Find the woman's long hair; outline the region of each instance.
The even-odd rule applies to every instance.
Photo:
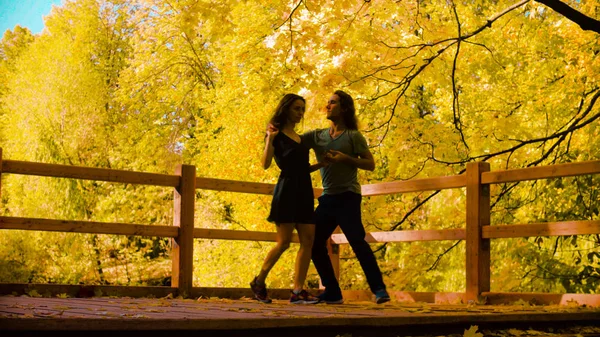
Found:
[[[345,125],[347,129],[354,130],[358,130],[358,124],[356,116],[355,107],[353,99],[350,95],[343,91],[338,90],[333,93],[338,96],[340,100],[339,101],[342,113],[342,117]]]
[[[269,122],[275,126],[275,127],[280,128],[284,126],[287,122],[291,107],[293,103],[297,100],[302,100],[305,104],[305,99],[301,96],[294,94],[289,93],[285,95],[280,101],[272,117]]]

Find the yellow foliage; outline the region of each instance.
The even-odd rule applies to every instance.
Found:
[[[468,162],[486,160],[494,170],[600,158],[597,104],[600,63],[597,34],[583,30],[568,19],[536,3],[529,3],[487,23],[514,3],[507,0],[455,3],[456,15],[445,2],[320,0],[315,2],[178,0],[74,0],[57,7],[46,20],[47,30],[35,37],[21,30],[5,35],[0,48],[0,140],[4,158],[172,174],[176,164],[194,164],[200,177],[275,183],[279,169],[262,170],[260,162],[265,126],[280,96],[291,91],[307,98],[307,113],[297,132],[329,126],[322,109],[333,90],[343,89],[355,97],[360,129],[368,140],[378,168],[373,172],[359,172],[362,184],[462,174]],[[166,225],[172,221],[172,190],[11,176],[2,179],[2,212],[7,215],[156,224]],[[24,243],[21,234],[0,234],[2,242],[30,256],[47,257],[38,275],[61,275],[74,282],[79,279],[102,282],[99,264],[111,281],[130,279],[129,264],[142,265],[159,240],[149,239],[138,247],[125,239],[86,236],[81,242],[66,236],[51,237],[55,245],[44,246],[41,234]],[[570,217],[598,219],[595,190],[581,185],[552,189],[542,183],[493,188],[493,219],[496,224],[555,220]],[[403,194],[365,199],[362,219],[369,230],[464,228],[464,188],[451,191]],[[389,271],[389,283],[413,289],[462,291],[464,266],[460,253],[443,253],[454,245],[389,244],[380,259]],[[196,227],[274,231],[274,226],[266,221],[271,197],[199,190],[197,194]],[[196,255],[211,269],[197,274],[194,282],[246,286],[245,276],[224,274],[221,266],[234,266],[245,275],[254,273],[270,244],[198,241]],[[498,241],[492,286],[497,290],[520,289],[528,266],[546,264],[549,243],[509,245],[508,241]],[[589,292],[595,285],[586,283],[566,285],[539,275],[530,280],[546,290],[572,286]],[[348,261],[348,284],[358,288],[367,286],[358,266]],[[284,287],[289,281],[291,257],[274,273],[273,283]],[[577,3],[577,9],[593,18],[599,0]],[[27,265],[11,274],[26,280],[32,266]],[[570,276],[581,272],[565,256],[556,261],[571,266]],[[67,263],[70,255],[86,261],[79,264]],[[320,186],[319,175],[313,174],[314,186]],[[424,273],[441,256],[441,264]],[[240,256],[248,249],[253,256]]]

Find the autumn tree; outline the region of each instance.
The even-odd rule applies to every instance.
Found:
[[[378,167],[373,173],[361,172],[361,184],[459,174],[473,161],[489,161],[493,170],[598,159],[599,44],[596,28],[598,1],[496,1],[492,2],[402,1],[262,1],[158,0],[114,1],[73,0],[56,9],[47,20],[47,30],[34,38],[14,31],[3,43],[20,34],[21,52],[2,60],[2,142],[5,158],[170,173],[178,163],[195,164],[198,176],[275,183],[278,169],[263,170],[259,163],[266,123],[281,95],[292,91],[307,98],[307,114],[298,131],[329,126],[321,109],[334,90],[343,89],[356,98],[360,130],[367,136]],[[155,224],[170,223],[172,195],[170,190],[82,182],[35,180],[35,193],[21,194],[32,181],[10,177],[3,185],[4,214]],[[600,251],[598,236],[493,240],[493,291],[523,291],[590,292],[598,287]],[[492,188],[493,225],[598,218],[598,176],[499,185]],[[461,291],[464,287],[464,244],[455,242],[374,245],[391,289],[426,291]],[[364,198],[364,221],[369,231],[464,228],[465,190],[459,189]],[[246,286],[270,244],[198,240],[194,251],[204,270],[195,271],[195,286]],[[197,190],[196,227],[273,231],[272,224],[266,222],[270,197]],[[126,269],[142,264],[142,256],[160,262],[165,243],[159,240],[139,241],[89,236],[87,246],[93,254],[80,258],[88,264],[68,281],[116,282],[100,272],[109,263],[130,276]],[[350,250],[343,250],[342,283],[345,288],[366,289],[366,281]],[[291,254],[271,273],[271,287],[287,287],[292,279]],[[314,186],[320,186],[319,174],[313,174]],[[311,270],[310,281],[315,285],[317,275]],[[1,240],[18,240],[4,235]]]

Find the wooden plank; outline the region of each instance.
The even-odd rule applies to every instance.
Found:
[[[467,163],[467,201],[466,224],[466,289],[465,300],[477,303],[479,300],[479,295],[490,290],[490,240],[482,237],[482,226],[490,226],[490,185],[481,185],[481,174],[490,170],[490,163],[480,162]]]
[[[176,296],[175,289],[171,287],[125,286],[46,284],[0,283],[0,295],[7,295],[14,294],[18,296],[25,295],[34,290],[39,294],[47,297],[65,294],[70,297],[83,298],[102,296],[111,296],[140,298],[152,296],[160,299],[170,294]],[[390,294],[395,302],[404,302],[415,303],[419,302],[430,303],[460,303],[465,293],[425,292],[409,292],[389,290]],[[234,299],[251,298],[252,294],[250,288],[193,287],[190,296],[194,298],[216,298]],[[371,301],[373,295],[370,290],[342,290],[345,300],[354,301]],[[288,300],[291,289],[269,288],[269,295],[272,299]],[[319,291],[308,289],[312,293],[316,295]]]
[[[177,187],[179,183],[179,177],[175,175],[171,175],[151,173],[109,169],[53,164],[37,163],[20,161],[6,160],[2,162],[3,173],[7,173],[64,178],[68,178],[125,183],[148,185]]]
[[[60,305],[58,305],[58,309],[51,307],[46,307],[42,308],[33,306],[33,304],[29,304],[25,307],[15,307],[13,306],[8,308],[0,306],[0,316],[5,316],[7,315],[26,318],[47,318],[58,317],[62,318],[95,319],[99,317],[97,313],[89,311],[89,307],[84,309],[70,308],[67,310],[61,309]]]
[[[393,336],[392,331],[396,331],[397,335],[407,335],[403,332],[413,332],[409,335],[440,335],[440,333],[432,333],[436,327],[458,327],[465,330],[474,325],[482,327],[486,324],[521,323],[562,323],[562,326],[571,326],[597,320],[600,314],[591,312],[576,313],[572,311],[562,313],[533,313],[525,315],[521,313],[511,313],[479,314],[471,313],[421,314],[417,313],[389,315],[381,314],[363,317],[352,317],[346,314],[324,314],[320,317],[305,317],[293,315],[280,315],[276,313],[257,315],[251,313],[237,315],[242,317],[227,317],[211,319],[196,319],[183,317],[179,319],[169,318],[155,318],[149,319],[144,317],[82,318],[76,319],[59,317],[50,319],[46,317],[24,318],[0,318],[0,325],[5,328],[4,333],[8,336],[22,336],[24,331],[57,331],[63,334],[70,332],[86,335],[93,331],[92,336],[100,336],[99,331],[116,336],[139,336],[155,332],[185,333],[185,335],[212,336],[332,336],[340,335],[373,336]],[[25,334],[25,336],[32,336],[35,334]]]
[[[272,195],[275,185],[273,184],[229,180],[199,177],[196,180],[196,189],[203,189],[221,191],[245,193]]]
[[[597,161],[591,161],[574,163],[560,164],[555,165],[516,169],[488,172],[482,173],[482,184],[495,184],[531,180],[543,179],[591,174],[596,174],[600,173],[600,160]]]
[[[210,307],[205,307],[198,311],[198,302],[194,301],[188,304],[185,300],[170,300],[165,298],[155,299],[148,299],[144,298],[136,299],[98,297],[88,298],[39,298],[23,297],[16,300],[6,299],[6,301],[15,303],[8,308],[3,308],[0,304],[0,312],[16,311],[13,307],[20,307],[28,309],[30,313],[37,317],[38,308],[47,311],[59,311],[60,318],[77,316],[84,319],[82,314],[89,315],[94,318],[117,317],[135,317],[148,319],[167,318],[180,319],[184,317],[191,319],[206,318],[223,318],[229,311],[238,314],[237,310],[222,310],[223,305],[217,301]],[[49,318],[54,312],[50,312],[44,316]],[[173,304],[177,305],[166,308],[166,307]],[[226,309],[232,309],[233,305]]]
[[[370,243],[397,242],[428,241],[461,240],[465,240],[465,229],[444,229],[440,230],[412,230],[392,232],[371,232],[366,235],[365,239]],[[233,230],[194,228],[194,239],[236,240],[276,242],[276,232],[247,231]],[[349,244],[344,234],[340,233],[331,235],[332,243],[337,244]],[[299,242],[298,236],[294,232],[292,242],[297,243]]]
[[[408,303],[421,303],[444,304],[454,304],[467,302],[464,299],[464,293],[446,292],[419,292],[401,291],[387,290],[393,302]],[[374,301],[374,295],[368,290],[343,290],[342,293],[345,300],[354,301]]]
[[[447,189],[465,187],[466,185],[466,176],[464,174],[458,175],[441,177],[417,179],[401,181],[388,182],[364,185],[361,186],[363,196],[369,196],[384,195],[398,193],[404,193]]]
[[[586,221],[575,221],[553,222],[543,223],[521,224],[509,225],[483,226],[482,233],[483,238],[504,238],[525,237],[548,236],[560,236],[575,235],[596,234],[600,234],[600,220],[590,220]]]
[[[237,301],[222,301],[206,299],[200,299],[193,301],[158,299],[113,299],[108,301],[103,298],[32,298],[28,297],[14,298],[0,297],[0,300],[4,299],[4,303],[0,303],[0,317],[4,313],[32,317],[68,317],[91,318],[116,317],[135,317],[149,319],[157,319],[168,318],[179,319],[184,318],[188,319],[209,318],[213,319],[232,318],[264,318],[271,313],[272,308],[266,307],[248,298]],[[305,316],[322,317],[324,312],[321,306],[285,305],[278,308],[277,316]],[[349,317],[373,316],[373,314],[365,310],[353,310],[354,312],[345,312],[344,316]]]
[[[526,323],[531,322],[561,322],[572,324],[576,322],[587,321],[598,318],[598,314],[588,313],[562,313],[560,314],[533,314],[528,317],[521,314],[511,314],[477,315],[473,314],[447,315],[415,314],[390,318],[385,316],[365,317],[351,317],[338,315],[330,317],[279,317],[273,314],[255,318],[247,317],[236,319],[229,317],[218,319],[176,319],[168,318],[158,319],[108,318],[84,319],[60,318],[0,318],[0,324],[5,327],[7,336],[19,336],[14,331],[49,331],[78,332],[85,335],[88,330],[96,333],[92,336],[99,336],[99,331],[118,336],[141,336],[140,330],[147,334],[155,331],[188,332],[184,335],[195,334],[201,336],[323,336],[350,335],[366,336],[371,335],[376,336],[382,334],[391,336],[391,329],[398,331],[413,331],[412,336],[416,330],[429,335],[440,335],[428,333],[436,326],[463,324],[465,330],[471,325],[480,326],[487,323],[502,323],[506,321]]]
[[[31,218],[9,217],[0,217],[0,229],[30,230],[41,231],[70,232],[77,233],[100,234],[131,235],[163,237],[167,237],[174,238],[178,236],[179,228],[171,226],[162,226],[135,224],[63,220],[58,220]],[[276,242],[276,232],[271,232],[249,231],[214,229],[194,228],[193,233],[193,238],[200,239],[235,240]],[[292,242],[296,243],[300,242],[295,232],[292,238]]]
[[[276,184],[274,184],[229,180],[199,177],[196,180],[196,189],[203,189],[220,191],[257,194],[272,195]],[[322,194],[322,189],[318,188],[314,188],[313,192],[316,199]]]
[[[200,228],[195,228],[193,236],[197,239],[206,239],[229,240],[259,241],[276,242],[277,238],[277,234],[274,232],[246,231],[236,230],[212,229]],[[299,239],[297,233],[293,233],[292,242],[299,243]]]
[[[147,319],[160,318],[174,318],[178,319],[184,316],[188,318],[222,318],[224,312],[217,306],[221,303],[215,301],[215,308],[205,308],[209,310],[188,310],[191,309],[198,309],[194,300],[189,306],[184,300],[174,300],[170,301],[166,298],[152,299],[141,298],[137,299],[99,297],[87,298],[40,298],[22,297],[16,301],[21,307],[32,308],[41,307],[47,310],[64,310],[59,317],[72,317],[82,312],[86,312],[98,318],[107,317],[129,317],[142,316]],[[176,307],[164,308],[170,305],[176,301]],[[0,310],[5,312],[11,309],[3,309],[0,305]],[[11,299],[6,299],[9,304]]]
[[[79,233],[98,234],[130,235],[160,237],[177,237],[178,229],[171,226],[160,226],[122,223],[113,223],[67,220],[58,220],[31,218],[12,217],[0,217],[0,229],[10,229],[25,230],[44,231],[67,232]]]
[[[192,290],[191,296],[195,298],[203,298],[207,299],[212,298],[219,298],[239,300],[245,298],[253,298],[252,292],[249,287],[245,288],[205,287],[194,287]],[[289,300],[291,289],[269,288],[268,293],[269,297],[273,299],[285,300]],[[248,279],[248,283],[252,280]]]
[[[465,240],[465,229],[442,229],[440,230],[406,230],[390,232],[371,232],[366,234],[365,238],[368,243],[401,242],[426,241],[460,240]],[[348,242],[344,234],[333,234],[332,237],[333,242],[337,244],[347,244]]]
[[[174,191],[174,227],[179,227],[179,235],[173,239],[172,250],[172,286],[179,288],[179,294],[185,298],[191,293],[193,277],[193,253],[194,223],[196,168],[191,165],[179,165],[176,169],[176,174],[181,176],[180,184]]]
[[[585,305],[591,307],[600,307],[600,294],[579,294],[567,293],[563,294],[541,293],[534,293],[494,292],[483,292],[481,297],[485,297],[487,301],[486,303],[491,305],[498,304],[511,304],[520,300],[535,305],[574,305],[581,306]]]

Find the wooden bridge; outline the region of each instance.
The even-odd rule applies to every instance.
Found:
[[[450,176],[362,185],[363,196],[367,196],[461,188],[466,188],[466,227],[461,229],[413,230],[367,233],[367,241],[373,243],[448,240],[466,240],[466,289],[464,293],[434,293],[390,291],[393,301],[388,306],[378,307],[358,304],[370,299],[371,293],[364,291],[343,291],[349,304],[337,307],[318,305],[310,308],[276,304],[272,308],[243,300],[251,295],[249,289],[193,287],[193,239],[247,240],[252,241],[275,241],[276,233],[266,232],[194,228],[195,194],[196,189],[271,195],[275,185],[269,184],[196,177],[196,168],[190,165],[179,165],[173,175],[6,160],[2,160],[2,152],[0,148],[0,174],[16,174],[174,187],[174,221],[172,226],[96,222],[14,217],[0,217],[0,230],[24,230],[164,237],[173,239],[172,262],[172,285],[167,287],[36,284],[0,284],[0,316],[0,329],[15,332],[47,330],[84,331],[144,331],[151,330],[222,331],[226,330],[265,333],[260,329],[283,329],[292,336],[295,330],[307,333],[309,328],[340,331],[345,327],[370,331],[376,326],[397,336],[416,327],[433,326],[439,328],[474,323],[478,324],[573,322],[600,322],[600,294],[506,293],[490,292],[490,240],[500,238],[600,234],[600,220],[504,225],[490,225],[490,186],[495,184],[600,173],[600,160],[520,169],[491,171],[488,162],[469,163],[464,174]],[[553,304],[569,308],[568,303],[578,303],[576,311],[544,310],[531,314],[519,311],[504,314],[496,306],[514,302],[520,300],[546,306]],[[151,308],[161,307],[158,302],[140,297],[177,298],[158,311],[129,312],[122,308],[130,302]],[[344,234],[333,234],[330,241],[330,256],[339,276],[339,245],[348,244]],[[283,299],[289,297],[289,289],[273,289],[269,291],[273,298]],[[431,312],[423,313],[410,312],[410,305],[427,303]],[[31,298],[10,296],[30,293],[34,290],[46,298]],[[190,302],[184,298],[219,298],[215,300]],[[268,312],[281,312],[281,317],[264,319]],[[116,299],[94,296],[98,294],[123,297]],[[72,298],[47,298],[64,293]],[[455,314],[449,314],[444,307],[457,309]],[[116,315],[102,315],[97,312],[110,312]],[[224,299],[237,299],[233,302],[222,302]],[[315,189],[315,198],[322,192]]]
[[[486,305],[478,306],[460,304],[390,303],[379,305],[369,302],[352,300],[342,305],[290,305],[287,300],[276,300],[271,304],[265,304],[246,298],[234,300],[228,299],[183,299],[113,298],[107,297],[71,298],[0,297],[0,326],[3,331],[2,336],[32,336],[55,331],[67,336],[107,336],[140,336],[173,334],[187,336],[241,335],[246,336],[342,336],[351,333],[353,337],[366,336],[396,336],[458,333],[462,335],[465,330],[475,327],[481,332],[488,330],[496,331],[511,328],[542,334],[552,328],[555,333],[561,329],[585,325],[586,330],[576,332],[580,337],[600,336],[600,309],[575,306]],[[561,336],[577,334],[560,333]]]

